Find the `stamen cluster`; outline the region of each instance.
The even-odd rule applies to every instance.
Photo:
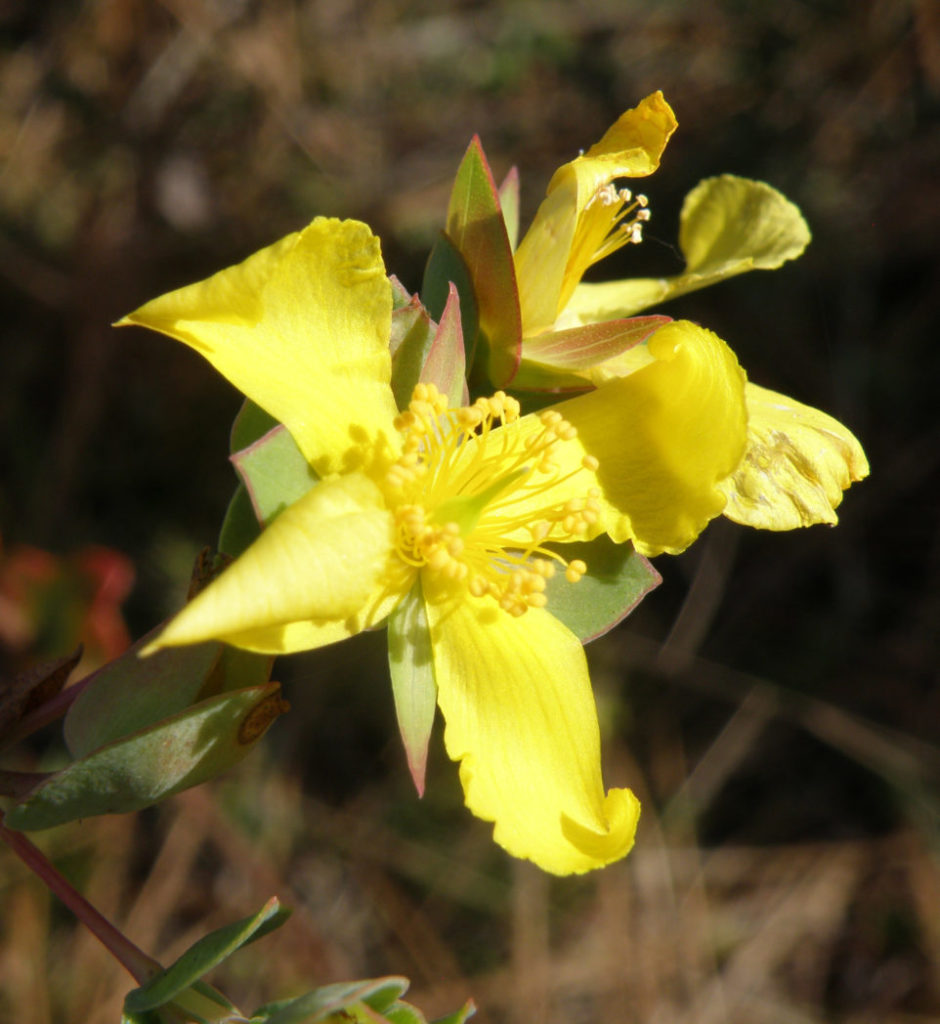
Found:
[[[639,244],[642,240],[643,225],[651,218],[651,212],[648,206],[648,198],[642,193],[634,195],[629,188],[618,188],[611,182],[598,188],[584,208],[582,216],[590,217],[592,221],[602,220],[603,235],[591,258],[590,263],[595,263],[627,244]]]
[[[412,566],[433,571],[478,598],[491,597],[508,613],[521,616],[528,608],[546,606],[546,584],[561,564],[570,583],[582,578],[587,568],[581,560],[568,561],[542,545],[549,540],[574,540],[587,536],[599,518],[599,491],[587,486],[583,494],[563,501],[553,500],[551,490],[583,470],[596,472],[597,460],[585,455],[574,470],[561,469],[561,447],[575,440],[578,431],[555,410],[540,413],[537,430],[522,426],[518,401],[502,392],[475,401],[472,405],[452,409],[433,384],[418,384],[407,409],[396,418],[395,425],[402,434],[402,454],[386,474],[387,491],[395,514],[396,547],[401,558]]]

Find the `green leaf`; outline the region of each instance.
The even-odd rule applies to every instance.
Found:
[[[259,439],[231,455],[231,459],[246,488],[256,516],[262,524],[267,525],[283,510],[306,493],[318,482],[318,478],[309,465],[284,425],[278,424]]]
[[[451,283],[449,287],[449,296],[421,373],[421,380],[435,384],[439,391],[446,396],[451,407],[463,405],[467,403],[466,362],[461,322],[459,297],[456,286]]]
[[[14,829],[29,830],[49,828],[80,817],[135,811],[223,773],[243,758],[285,707],[279,696],[279,684],[272,683],[209,698],[162,722],[114,742],[73,763],[46,780],[6,814],[5,824]]]
[[[233,558],[244,552],[262,531],[247,489],[243,483],[239,482],[227,509],[219,535],[218,548],[220,552]]]
[[[453,1013],[441,1018],[436,1019],[432,1024],[463,1024],[476,1013],[476,1007],[472,1000],[468,1000],[468,1002],[461,1008]]]
[[[162,650],[150,657],[141,659],[137,653],[160,630],[154,630],[136,643],[121,656],[101,668],[68,710],[63,727],[64,739],[73,758],[79,759],[114,741],[174,715],[193,704],[200,695],[221,656],[222,644],[214,642]]]
[[[472,281],[478,309],[480,335],[488,345],[488,375],[495,386],[503,386],[511,380],[519,364],[522,333],[521,316],[513,255],[494,180],[479,139],[475,135],[459,168],[449,202],[446,231],[468,268]]]
[[[401,282],[393,273],[389,278],[392,289],[393,311],[410,304],[413,298],[410,293]]]
[[[473,366],[479,331],[478,310],[472,280],[467,266],[451,240],[442,233],[432,248],[425,270],[420,297],[433,318],[441,320],[450,298],[450,285],[455,285],[459,296],[462,332],[467,369]]]
[[[395,976],[364,981],[343,982],[322,987],[285,1003],[272,1004],[257,1010],[252,1019],[263,1019],[268,1024],[315,1024],[330,1019],[333,1014],[347,1014],[346,1020],[357,1020],[353,1013],[357,1005],[365,1005],[380,1014],[385,1012],[408,989],[409,981]]]
[[[423,795],[428,746],[436,708],[437,690],[433,672],[430,637],[421,584],[419,579],[388,618],[388,656],[396,713],[410,771],[419,795]]]
[[[563,551],[566,559],[582,559],[587,565],[587,574],[575,584],[569,583],[563,573],[558,573],[549,580],[547,585],[548,609],[585,643],[602,635],[627,616],[646,594],[660,584],[662,578],[647,559],[637,553],[629,543],[615,544],[604,535],[590,542],[566,544]]]
[[[399,1001],[395,1003],[385,1011],[383,1019],[390,1024],[427,1024],[427,1020],[424,1014],[411,1004]]]
[[[401,307],[393,312],[390,347],[392,354],[392,377],[391,384],[398,409],[405,409],[410,401],[414,387],[422,378],[423,370],[434,341],[436,326],[418,296],[414,296],[408,306]]]
[[[201,938],[170,966],[140,987],[128,993],[124,1004],[125,1012],[138,1013],[165,1005],[192,986],[207,973],[245,944],[254,941],[278,927],[288,918],[290,911],[282,908],[276,898],[271,898],[258,913],[218,929]]]
[[[258,406],[251,399],[245,398],[240,409],[233,422],[230,434],[230,452],[234,453],[252,444],[278,424],[276,419]]]

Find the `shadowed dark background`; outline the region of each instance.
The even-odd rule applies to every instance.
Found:
[[[662,88],[680,123],[657,174],[642,183],[654,213],[643,243],[596,267],[595,278],[677,272],[677,218],[683,195],[704,176],[728,172],[769,181],[801,207],[815,236],[804,257],[776,272],[747,274],[663,307],[709,326],[732,345],[753,380],[830,411],[857,433],[871,458],[872,478],[847,492],[839,526],[770,536],[717,520],[685,556],[656,560],[665,582],[621,628],[589,648],[602,719],[608,785],[632,784],[645,803],[637,850],[623,863],[591,878],[555,881],[507,860],[462,808],[455,772],[434,737],[427,797],[415,800],[397,739],[380,634],[278,664],[294,708],[234,780],[129,821],[91,822],[48,842],[83,854],[85,878],[139,942],[161,957],[194,930],[245,914],[276,890],[300,907],[289,937],[270,939],[230,978],[230,995],[256,1002],[303,984],[389,971],[413,977],[416,1003],[440,1013],[475,995],[484,1021],[940,1021],[938,622],[940,618],[940,534],[938,530],[940,261],[940,9],[935,0],[757,0],[432,3],[252,0],[10,0],[0,10],[0,529],[5,547],[29,543],[62,555],[92,542],[125,551],[138,573],[126,611],[135,636],[178,606],[195,551],[213,540],[233,486],[226,437],[240,397],[192,353],[159,336],[107,326],[145,300],[237,261],[319,214],[363,218],[382,237],[387,266],[413,291],[444,215],[452,177],[472,133],[479,133],[497,177],[519,166],[525,227],[555,167],[595,141],[622,111]],[[25,879],[0,877],[6,920],[0,974],[13,1006],[32,999],[34,1021],[108,1018],[124,979],[102,973],[104,955],[67,930]],[[64,982],[43,998],[41,961],[64,949]]]

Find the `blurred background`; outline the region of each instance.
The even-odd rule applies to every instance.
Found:
[[[293,709],[234,776],[134,817],[88,820],[38,837],[66,873],[143,948],[167,961],[206,930],[250,913],[274,892],[297,909],[292,922],[214,978],[244,1008],[330,981],[397,972],[413,979],[412,999],[431,1015],[476,998],[481,1022],[787,1023],[940,1021],[940,532],[938,526],[940,327],[940,4],[935,0],[566,0],[374,0],[3,0],[0,12],[0,670],[10,673],[37,657],[65,653],[82,633],[100,660],[140,634],[180,605],[195,552],[214,539],[235,482],[226,458],[228,430],[240,397],[191,352],[156,335],[108,327],[143,301],[235,262],[320,214],[365,219],[382,238],[387,265],[413,291],[443,218],[453,174],[472,135],[479,132],[497,178],[519,165],[525,226],[556,167],[594,142],[621,112],[661,88],[681,123],[657,174],[643,183],[654,213],[643,242],[599,266],[600,278],[677,272],[677,217],[683,196],[704,176],[726,172],[767,180],[801,206],[815,237],[804,258],[776,272],[747,274],[663,308],[706,324],[731,343],[753,380],[830,411],[857,433],[871,458],[872,477],[847,493],[838,528],[764,536],[719,519],[685,556],[656,560],[665,581],[621,627],[588,648],[601,713],[607,785],[632,785],[645,804],[636,850],[622,863],[584,878],[555,880],[506,857],[462,806],[456,772],[433,737],[427,796],[416,800],[397,737],[381,634],[277,663]],[[116,1021],[129,978],[0,850],[0,1017],[24,1023]]]

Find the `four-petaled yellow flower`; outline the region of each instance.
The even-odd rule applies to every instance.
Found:
[[[682,549],[725,502],[719,484],[741,457],[745,438],[744,378],[728,347],[693,325],[673,324],[657,334],[648,365],[625,379],[536,415],[520,416],[517,402],[502,394],[451,410],[434,388],[419,384],[407,410],[399,411],[392,396],[389,345],[391,293],[376,239],[362,223],[318,219],[304,229],[204,281],[153,300],[121,322],[150,327],[188,344],[289,430],[320,482],[276,517],[246,551],[173,619],[151,648],[217,639],[256,651],[283,653],[323,646],[378,624],[407,600],[423,603],[448,754],[459,763],[468,808],[495,825],[493,837],[509,851],[557,874],[587,871],[622,857],[632,846],[639,806],[629,789],[603,790],[597,720],[583,649],[577,638],[545,606],[545,582],[557,568],[575,581],[586,568],[557,554],[554,545],[608,533],[647,552]]]
[[[589,267],[627,243],[640,241],[649,210],[646,197],[618,186],[618,180],[645,176],[654,172],[677,122],[661,93],[656,92],[622,115],[597,144],[556,171],[530,228],[513,254],[522,326],[521,364],[513,386],[570,387],[575,385],[602,387],[650,363],[650,343],[638,345],[629,330],[611,330],[617,322],[676,296],[752,269],[773,269],[800,255],[810,240],[810,232],[797,207],[767,184],[727,175],[702,181],[686,198],[681,215],[679,243],[686,260],[685,271],[673,277],[632,279],[589,284],[580,280]],[[859,442],[844,425],[821,411],[748,382],[745,393],[748,416],[747,444],[739,461],[722,484],[726,516],[746,525],[778,531],[838,520],[835,511],[847,486],[868,475],[868,464]]]

